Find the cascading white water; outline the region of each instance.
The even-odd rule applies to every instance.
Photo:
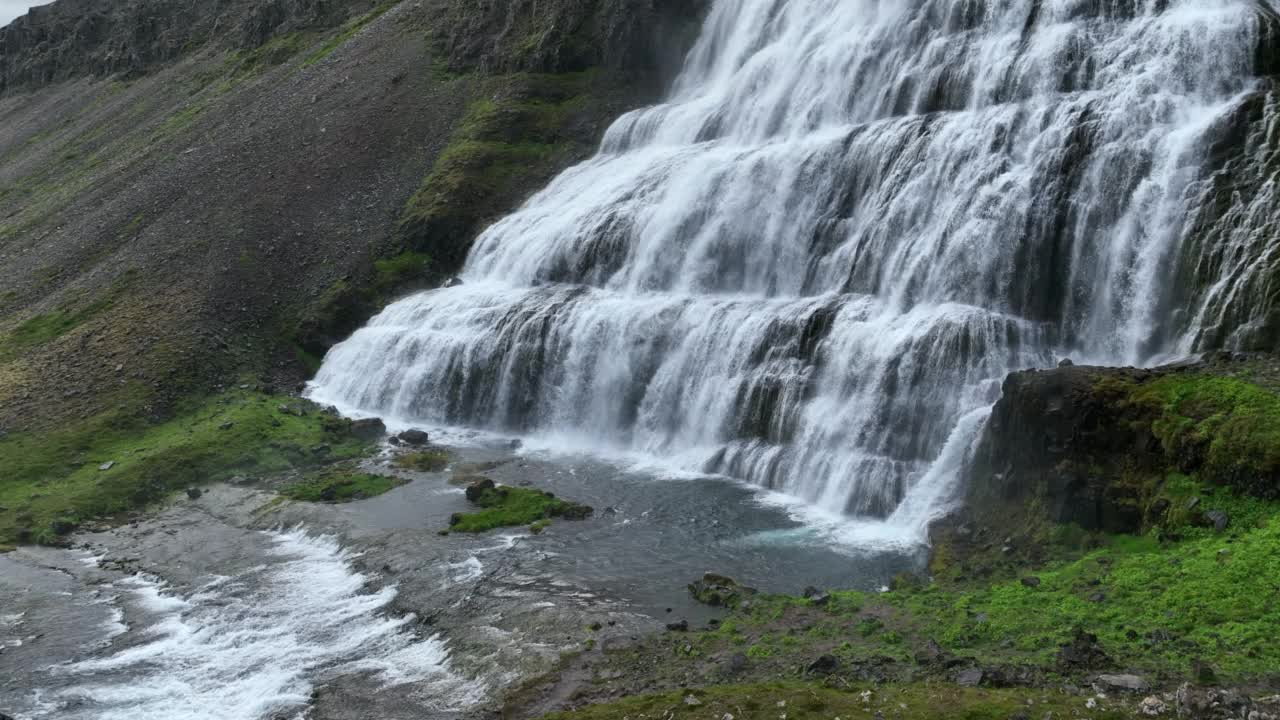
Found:
[[[1272,9],[1255,0],[717,0],[668,102],[623,116],[608,132],[596,157],[570,170],[475,242],[460,287],[420,294],[394,304],[329,354],[311,389],[313,398],[349,409],[428,423],[574,435],[601,446],[689,459],[694,465],[778,490],[830,511],[916,522],[947,500],[948,473],[929,468],[942,455],[954,463],[957,432],[971,438],[1007,371],[1049,363],[1062,354],[1134,364],[1177,350],[1194,328],[1165,329],[1167,283],[1215,123],[1255,89],[1254,56]]]

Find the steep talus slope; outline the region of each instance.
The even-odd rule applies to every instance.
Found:
[[[478,228],[519,202],[558,169],[588,153],[611,118],[661,92],[665,72],[697,29],[696,4],[636,0],[466,3],[446,0],[378,4],[332,0],[256,0],[212,5],[159,0],[100,6],[63,0],[7,27],[0,53],[7,92],[0,96],[0,429],[23,430],[117,409],[162,414],[171,399],[249,374],[296,381],[316,354],[395,295],[452,273]]]

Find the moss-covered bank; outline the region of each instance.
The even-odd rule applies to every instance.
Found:
[[[70,424],[57,431],[44,433],[11,433],[0,439],[0,547],[29,542],[53,543],[86,520],[105,518],[162,499],[175,490],[241,475],[260,475],[292,469],[318,467],[337,460],[357,458],[369,450],[369,442],[351,433],[351,422],[327,413],[306,400],[254,391],[247,387],[184,403],[170,418],[156,423],[131,405]]]

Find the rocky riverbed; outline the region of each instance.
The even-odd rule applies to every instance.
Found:
[[[397,449],[387,446],[361,469],[410,481],[377,497],[341,504],[292,502],[275,493],[279,478],[217,484],[121,526],[90,528],[72,538],[73,548],[25,548],[1,558],[0,677],[0,709],[21,718],[208,717],[305,717],[317,720],[377,716],[383,718],[482,716],[497,710],[508,691],[557,667],[566,655],[629,646],[676,623],[704,627],[725,612],[696,603],[684,586],[709,569],[732,573],[771,592],[796,592],[816,578],[831,586],[873,588],[916,561],[897,551],[860,555],[822,541],[779,508],[752,502],[750,491],[727,481],[683,479],[596,459],[513,450],[507,442],[477,440],[451,449],[449,466],[439,472],[405,471],[392,465]],[[537,536],[524,527],[442,535],[453,513],[469,509],[462,487],[450,480],[479,471],[500,483],[541,488],[597,508],[586,521],[556,521]]]

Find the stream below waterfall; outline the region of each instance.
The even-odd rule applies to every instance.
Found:
[[[539,537],[520,527],[474,536],[437,534],[452,513],[468,509],[461,488],[448,483],[448,473],[415,474],[415,481],[378,497],[344,505],[277,504],[269,492],[218,485],[198,500],[178,502],[155,518],[78,537],[78,549],[29,548],[0,559],[0,710],[20,718],[226,720],[261,718],[355,719],[375,710],[383,720],[457,717],[499,698],[500,691],[543,671],[586,638],[583,627],[600,622],[600,643],[625,642],[684,619],[697,628],[722,612],[696,604],[684,586],[711,570],[767,591],[800,593],[806,586],[875,589],[922,561],[918,552],[900,544],[871,550],[842,541],[846,521],[798,522],[792,508],[726,479],[671,474],[652,467],[532,449],[513,454],[507,443],[472,435],[455,452],[457,462],[495,465],[486,475],[506,484],[528,483],[597,508],[593,518],[580,522],[557,521]]]

